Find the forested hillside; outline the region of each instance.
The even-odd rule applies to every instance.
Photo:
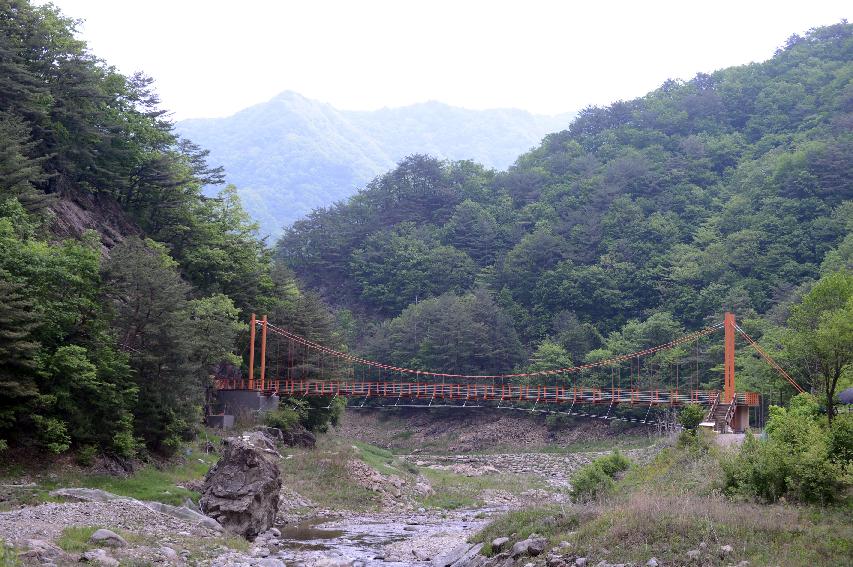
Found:
[[[74,24],[50,5],[35,7],[26,1],[0,1],[0,446],[37,447],[59,453],[67,449],[100,450],[129,458],[149,450],[167,453],[174,450],[197,429],[213,365],[240,362],[249,311],[267,312],[316,338],[335,343],[333,320],[315,297],[301,293],[287,271],[277,268],[231,186],[210,199],[202,195],[203,186],[222,182],[222,171],[206,166],[206,152],[174,133],[145,75],[124,76],[92,54],[74,35]]]
[[[670,81],[642,98],[584,110],[565,131],[549,135],[539,147],[522,156],[505,172],[495,173],[470,162],[448,162],[417,154],[405,159],[393,170],[375,179],[349,201],[315,212],[295,224],[280,241],[278,253],[306,285],[320,290],[326,299],[378,326],[360,325],[363,350],[390,363],[448,371],[507,370],[531,364],[554,367],[659,343],[721,317],[723,310],[734,310],[755,334],[771,340],[788,318],[788,308],[820,276],[851,267],[853,215],[853,25],[843,23],[793,37],[769,61],[698,75],[688,82]]]
[[[412,153],[423,153],[446,159],[473,159],[489,167],[506,168],[521,154],[538,144],[546,134],[567,127],[572,115],[538,116],[514,109],[475,111],[433,102],[369,111],[342,111],[292,92],[284,92],[265,103],[253,106],[226,118],[184,120],[176,125],[177,131],[210,150],[211,162],[225,166],[228,182],[236,184],[247,211],[260,223],[262,234],[279,235],[282,229],[316,208],[327,206],[353,195],[359,187],[377,175],[393,167],[398,160]]]

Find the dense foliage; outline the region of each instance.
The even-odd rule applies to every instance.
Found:
[[[511,323],[529,358],[553,351],[556,344],[575,364],[664,342],[722,318],[722,311],[733,310],[745,328],[788,362],[806,356],[807,344],[796,354],[784,340],[790,309],[819,277],[851,267],[853,174],[853,26],[844,22],[793,37],[768,61],[695,76],[691,81],[671,81],[640,99],[584,110],[567,130],[547,136],[541,146],[524,155],[507,172],[495,173],[468,162],[449,162],[413,155],[345,202],[316,211],[293,226],[281,239],[278,253],[305,284],[321,291],[325,298],[379,325],[364,347],[392,364],[437,363],[447,348],[443,340],[413,334],[436,301],[448,304],[472,293],[490,296],[500,312],[495,317]],[[704,383],[716,387],[721,383],[718,346],[701,345],[701,352],[684,349],[650,360],[669,379],[671,365],[686,364]],[[748,357],[739,357],[742,387],[793,391]],[[515,356],[493,363],[492,372],[527,366]],[[802,330],[815,322],[795,315],[790,325]],[[474,360],[478,338],[460,360]],[[805,382],[814,365],[801,367],[797,377]],[[840,326],[850,318],[840,311],[832,320]],[[459,329],[458,335],[478,335],[475,327]],[[834,369],[825,369],[836,379],[850,381]]]
[[[233,187],[224,188],[214,199],[203,196],[202,187],[222,182],[222,170],[206,166],[206,152],[175,134],[151,89],[151,80],[141,75],[125,77],[90,53],[74,36],[75,24],[49,5],[37,7],[21,0],[0,0],[0,387],[0,445],[34,445],[59,453],[72,447],[89,456],[95,448],[130,458],[145,449],[169,453],[196,430],[213,366],[238,363],[246,338],[244,321],[250,311],[273,312],[280,322],[330,343],[335,332],[323,305],[302,295],[287,271],[275,268],[270,252],[242,207]],[[109,251],[117,236],[84,231],[80,239],[58,240],[52,230],[57,221],[71,222],[61,204],[82,195],[95,196],[132,220],[144,236],[117,235],[122,242]],[[331,411],[306,411],[303,420],[310,427],[324,427]]]
[[[847,413],[838,416],[833,427],[829,427],[826,417],[820,415],[818,401],[809,394],[800,394],[792,399],[789,408],[771,406],[771,415],[766,428],[768,440],[760,440],[749,434],[738,455],[724,463],[725,487],[729,493],[773,503],[783,497],[801,501],[825,504],[844,497],[853,482],[853,453],[851,445],[853,438],[853,414]]]
[[[396,161],[413,152],[421,152],[447,159],[473,159],[489,167],[506,168],[521,153],[540,142],[546,134],[567,127],[571,115],[536,116],[520,110],[470,110],[433,102],[369,111],[344,111],[290,92],[283,92],[269,101],[243,110],[229,117],[185,120],[175,125],[179,132],[209,149],[213,162],[225,165],[228,181],[237,185],[246,208],[260,224],[262,234],[279,235],[283,229],[315,208],[324,207],[353,195],[357,189],[376,175],[393,167]]]

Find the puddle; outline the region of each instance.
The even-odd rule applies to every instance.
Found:
[[[314,521],[309,521],[293,525],[289,525],[281,528],[282,539],[299,541],[328,540],[338,538],[344,535],[345,531],[338,529],[322,529],[315,527],[322,522]]]

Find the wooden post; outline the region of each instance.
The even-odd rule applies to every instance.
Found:
[[[254,389],[254,369],[255,347],[256,337],[255,339],[256,327],[256,315],[252,313],[250,321],[250,341],[249,364],[249,389]]]
[[[267,315],[264,315],[262,319],[261,353],[260,380],[260,388],[263,392],[265,388],[265,377],[266,355],[267,331]]]
[[[728,404],[733,400],[735,393],[735,315],[726,311],[724,321],[724,329],[725,335],[724,339],[725,351],[724,374],[724,402]]]

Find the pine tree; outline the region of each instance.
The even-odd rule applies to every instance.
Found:
[[[35,378],[36,365],[35,358],[40,346],[38,342],[34,341],[31,334],[37,327],[37,316],[33,309],[33,304],[22,295],[22,285],[3,279],[0,273],[0,434],[8,435],[18,419],[26,412],[38,394]]]

